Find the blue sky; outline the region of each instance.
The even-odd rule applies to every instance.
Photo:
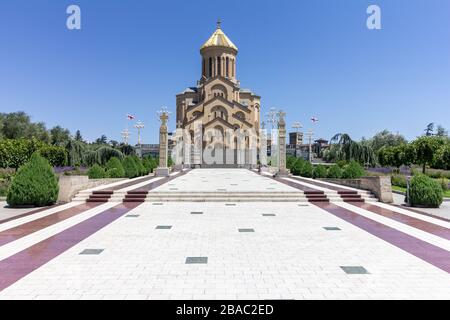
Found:
[[[311,126],[310,118],[314,115],[321,120],[313,126],[318,136],[328,138],[338,132],[347,132],[355,139],[368,137],[385,128],[403,134],[409,139],[416,137],[429,122],[437,122],[450,130],[450,0],[314,0],[304,1],[284,0],[206,1],[82,0],[2,0],[0,6],[0,112],[23,110],[30,114],[34,121],[44,121],[48,128],[58,124],[74,131],[80,129],[84,137],[91,140],[105,134],[111,139],[120,140],[120,132],[126,125],[125,114],[132,113],[144,122],[143,142],[158,142],[156,112],[163,104],[175,112],[175,94],[196,83],[200,76],[200,61],[199,48],[215,29],[216,20],[221,17],[223,30],[239,48],[237,74],[242,87],[251,89],[262,97],[263,114],[271,107],[281,108],[287,112],[287,125],[300,120],[308,130]],[[80,5],[82,12],[82,30],[70,32],[66,27],[66,7],[71,4]],[[366,10],[369,4],[378,4],[382,11],[382,30],[371,31],[366,28]],[[136,142],[137,134],[133,131],[132,142]],[[170,124],[173,129],[176,120],[172,118]]]

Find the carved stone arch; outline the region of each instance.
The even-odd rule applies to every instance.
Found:
[[[220,96],[226,99],[228,99],[228,95],[227,90],[225,86],[221,84],[216,84],[212,86],[211,91],[213,97]]]
[[[213,107],[210,112],[212,116],[212,119],[218,118],[222,118],[223,120],[228,121],[228,112],[226,108],[225,107],[220,105],[217,105]]]

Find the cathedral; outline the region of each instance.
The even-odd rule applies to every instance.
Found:
[[[192,144],[184,158],[184,163],[197,166],[205,165],[206,154],[212,156],[215,165],[236,166],[250,166],[256,164],[256,157],[259,141],[260,107],[260,97],[248,89],[242,89],[237,78],[237,57],[238,49],[222,30],[219,20],[216,30],[200,48],[201,60],[201,77],[196,86],[188,88],[176,96],[176,111],[177,129],[181,129],[188,137]],[[237,131],[245,138],[238,139]],[[197,143],[198,149],[194,148]],[[249,152],[251,148],[254,152]]]

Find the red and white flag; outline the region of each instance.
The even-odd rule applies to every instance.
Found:
[[[128,120],[132,120],[135,119],[135,116],[130,114],[127,114],[127,118]]]
[[[319,121],[318,118],[314,117],[312,117],[311,120],[314,124],[315,123]]]

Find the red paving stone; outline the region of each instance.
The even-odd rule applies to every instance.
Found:
[[[79,205],[56,212],[44,217],[28,222],[4,231],[0,232],[0,246],[4,245],[28,235],[57,223],[65,220],[81,213],[85,211],[96,207],[102,203],[84,203]]]
[[[117,219],[138,206],[140,203],[127,203],[117,205],[98,214],[49,238],[38,243],[1,261],[0,262],[0,291],[8,287],[17,281],[56,257]]]
[[[438,225],[416,218],[374,205],[370,204],[358,203],[352,203],[350,204],[358,207],[391,219],[404,224],[421,230],[432,234],[445,239],[450,240],[450,229],[442,226]]]
[[[441,248],[390,227],[360,215],[357,213],[331,203],[313,203],[318,207],[342,219],[391,244],[449,273],[450,273],[450,252]]]

